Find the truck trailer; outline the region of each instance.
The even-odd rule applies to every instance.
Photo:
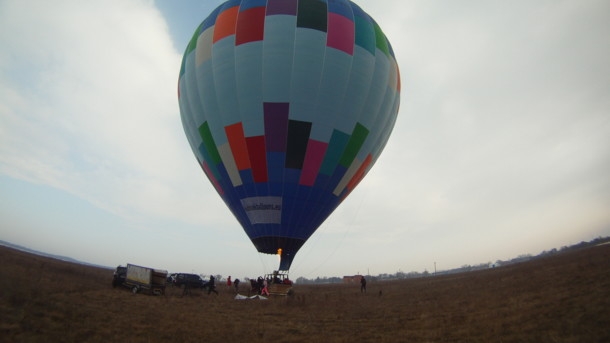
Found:
[[[144,292],[155,295],[164,295],[165,291],[167,275],[167,271],[130,264],[127,264],[124,285],[132,289],[132,293]]]

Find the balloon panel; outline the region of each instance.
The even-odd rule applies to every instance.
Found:
[[[205,173],[259,251],[274,254],[281,248],[283,253],[281,269],[288,269],[294,255],[319,226],[358,184],[377,160],[391,133],[399,107],[400,82],[397,64],[390,44],[377,23],[356,5],[346,0],[235,0],[225,2],[210,14],[197,29],[185,51],[180,72],[178,91],[182,122],[192,150]]]

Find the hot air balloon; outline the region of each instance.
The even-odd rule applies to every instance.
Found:
[[[378,24],[357,5],[347,0],[229,0],[217,7],[197,28],[185,51],[179,76],[178,93],[182,124],[193,153],[205,174],[260,253],[281,255],[279,270],[288,271],[295,255],[307,240],[371,169],[387,142],[396,120],[400,99],[400,75],[392,47]]]

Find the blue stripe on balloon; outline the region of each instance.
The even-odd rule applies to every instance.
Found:
[[[334,13],[339,14],[345,17],[353,20],[353,14],[352,7],[347,0],[328,0],[328,11]]]
[[[267,0],[242,0],[241,3],[239,11],[242,12],[244,11],[252,8],[266,6],[267,2]]]
[[[283,178],[283,171],[285,163],[285,152],[267,152],[268,172],[269,182],[278,182],[276,183],[282,182]]]
[[[211,13],[201,24],[199,28],[199,33],[200,33],[204,31],[210,27],[214,26],[217,18],[222,9],[224,4],[222,4],[215,9],[211,12]]]

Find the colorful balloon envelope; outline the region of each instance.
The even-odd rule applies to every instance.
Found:
[[[392,47],[378,24],[358,6],[347,0],[230,0],[217,7],[197,28],[184,54],[179,77],[178,93],[182,123],[191,148],[204,172],[260,253],[281,254],[280,270],[288,270],[297,251],[366,175],[381,153],[394,126],[400,102],[400,76]]]

